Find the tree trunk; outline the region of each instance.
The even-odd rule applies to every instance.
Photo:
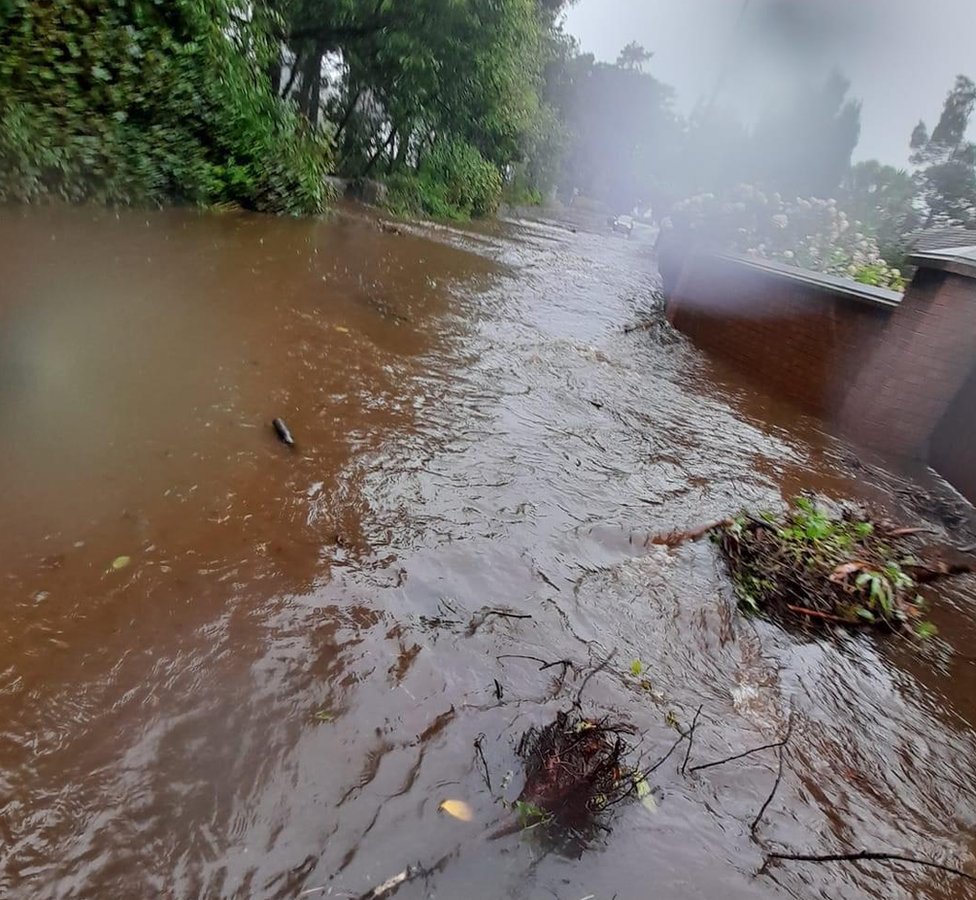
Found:
[[[349,104],[345,112],[341,121],[338,126],[333,140],[338,143],[338,139],[341,135],[350,121],[362,94],[362,88],[358,88],[352,100]]]
[[[296,51],[292,62],[288,80],[284,87],[280,93],[281,99],[287,99],[291,92],[301,67],[302,59],[300,52]]]
[[[364,177],[369,175],[381,156],[392,144],[396,138],[397,132],[395,127],[391,132],[386,142],[377,149],[369,161],[363,174]]]
[[[389,171],[390,175],[395,171],[401,170],[405,167],[409,151],[412,132],[409,127],[404,129],[399,139],[396,156],[391,161]]]
[[[324,49],[323,44],[318,44],[313,47],[311,52],[305,57],[301,67],[301,82],[298,99],[299,108],[313,126],[317,125],[321,91],[321,68]]]
[[[277,59],[269,63],[267,72],[272,90],[277,96],[280,93],[282,76],[282,62],[280,54]]]

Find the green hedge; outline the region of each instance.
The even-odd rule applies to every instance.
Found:
[[[228,0],[0,0],[0,200],[30,202],[50,197],[73,201],[131,204],[236,202],[248,208],[273,212],[313,213],[321,210],[327,198],[323,179],[329,163],[328,146],[307,131],[297,114],[276,97],[261,70],[267,48],[256,28],[233,21]]]
[[[388,179],[391,210],[403,215],[425,214],[438,218],[464,219],[491,215],[497,210],[502,191],[502,177],[496,166],[486,160],[477,149],[463,142],[446,141],[436,144],[426,155],[417,174],[396,174]]]

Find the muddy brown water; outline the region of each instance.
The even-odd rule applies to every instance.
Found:
[[[969,580],[940,589],[935,617],[947,645],[923,658],[901,641],[794,634],[738,615],[715,551],[705,542],[674,551],[642,546],[647,534],[718,518],[744,505],[777,506],[801,488],[867,500],[899,520],[920,522],[878,460],[866,461],[821,423],[794,414],[660,328],[622,334],[649,306],[656,273],[647,241],[617,239],[588,226],[516,219],[466,231],[410,225],[394,235],[353,209],[329,223],[185,212],[137,213],[50,210],[0,212],[0,605],[0,896],[15,898],[356,897],[411,864],[440,866],[399,891],[398,898],[541,898],[972,897],[972,884],[934,870],[894,864],[777,864],[758,875],[766,849],[822,853],[868,848],[925,856],[976,873],[976,622]],[[635,803],[615,810],[611,831],[576,860],[550,851],[532,834],[489,840],[521,786],[517,736],[570,703],[580,681],[570,677],[562,690],[527,656],[589,665],[615,649],[614,661],[586,685],[584,708],[627,717],[644,735],[639,751],[652,764],[702,706],[690,766],[772,741],[796,717],[782,782],[753,838],[749,827],[776,778],[774,753],[682,776],[679,753],[653,773],[657,812]],[[468,824],[437,812],[443,798],[466,800],[475,814]],[[269,421],[283,416],[298,441],[293,451],[277,443]],[[472,745],[480,734],[495,791],[488,792]],[[484,615],[493,608],[532,618]]]

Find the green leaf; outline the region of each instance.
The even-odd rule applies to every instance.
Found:
[[[327,710],[320,710],[315,713],[314,719],[323,722],[333,722],[335,719],[335,715],[331,712]]]
[[[630,668],[631,674],[637,677],[643,673],[644,669],[644,665],[639,659],[635,659],[631,664]]]
[[[111,564],[111,570],[115,571],[119,571],[127,567],[131,562],[131,557],[126,555],[121,555],[114,559]]]

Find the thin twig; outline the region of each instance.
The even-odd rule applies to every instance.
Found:
[[[582,695],[590,679],[607,667],[607,666],[616,655],[617,651],[615,647],[603,661],[589,672],[584,679],[578,691],[574,704],[574,708],[580,708]]]
[[[661,759],[650,768],[648,769],[646,774],[650,774],[652,773],[667,761],[674,751],[685,738],[687,736],[683,733],[681,733],[669,750]]]
[[[820,619],[831,622],[847,625],[851,625],[862,624],[859,622],[850,620],[820,611],[787,604],[786,609],[797,614]]]
[[[541,671],[548,667],[558,663],[549,663],[545,660],[537,657],[518,654],[504,654],[496,656],[496,660],[511,659],[524,659],[540,663],[541,665],[540,671]]]
[[[412,880],[424,874],[424,870],[419,867],[409,867],[375,888],[359,896],[356,900],[379,900],[388,896],[403,884]]]
[[[683,732],[679,730],[679,736],[672,745],[666,754],[645,773],[645,776],[653,772],[666,762],[681,743],[684,740],[689,736],[690,728],[688,732]]]
[[[759,825],[766,810],[772,801],[778,789],[782,778],[784,762],[785,743],[779,747],[778,772],[772,789],[750,826],[751,833],[755,838],[755,832]]]
[[[496,660],[511,659],[523,659],[540,663],[539,671],[545,671],[546,669],[561,665],[566,668],[575,666],[571,660],[564,660],[547,661],[537,657],[518,654],[504,654],[496,656]]]
[[[695,541],[717,529],[726,528],[733,523],[731,519],[722,519],[685,531],[673,531],[668,533],[652,535],[645,542],[645,546],[660,545],[675,548],[689,541]]]
[[[540,667],[539,671],[545,671],[546,669],[561,665],[564,667],[564,675],[566,668],[574,666],[570,660],[558,660],[547,663]]]
[[[484,611],[484,618],[493,615],[503,618],[520,619],[530,619],[534,617],[530,614],[523,614],[513,613],[495,609]]]
[[[558,592],[561,592],[561,588],[557,585],[541,570],[537,569],[537,573],[544,582]]]
[[[920,534],[932,534],[936,535],[940,533],[935,529],[927,527],[902,527],[886,532],[886,537],[903,537],[912,536]]]
[[[775,749],[784,746],[791,738],[793,721],[791,716],[788,720],[786,732],[783,737],[775,742],[760,746],[726,758],[694,766],[688,771],[695,772],[714,767],[738,760],[762,751],[769,749]]]
[[[698,721],[704,705],[700,705],[697,710],[690,727],[688,731],[688,745],[684,759],[680,770],[680,774],[684,775],[686,770],[693,744],[694,736]]]
[[[492,786],[489,769],[483,750],[483,742],[486,738],[486,734],[480,733],[474,742],[474,747],[483,767],[484,778],[490,794],[493,791]]]
[[[976,877],[958,868],[933,861],[898,853],[891,853],[864,850],[854,853],[824,854],[796,854],[771,852],[765,858],[763,870],[770,861],[776,860],[816,862],[892,861],[903,862],[932,868],[952,874],[970,881],[976,881]]]

